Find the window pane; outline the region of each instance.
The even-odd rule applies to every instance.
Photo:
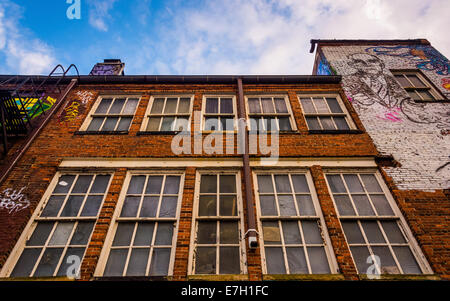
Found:
[[[236,196],[220,196],[220,202],[219,215],[222,216],[237,216],[238,212],[237,211],[237,207]]]
[[[435,99],[432,94],[428,91],[416,91],[422,96],[423,100],[433,100]]]
[[[314,206],[310,195],[296,195],[297,204],[300,216],[315,216],[316,214]]]
[[[290,122],[289,118],[285,117],[287,118],[282,117],[284,118],[279,118],[279,127],[280,131],[288,131],[292,130],[290,123]]]
[[[342,226],[346,237],[349,244],[365,244],[365,242],[360,229],[358,223],[354,221],[341,221]]]
[[[112,249],[109,256],[108,261],[105,268],[104,275],[105,276],[122,276],[128,252],[128,249]]]
[[[138,209],[141,197],[127,196],[125,199],[123,207],[121,213],[120,217],[136,217],[138,212]]]
[[[168,273],[170,258],[171,249],[167,248],[157,248],[159,249],[154,249],[152,259],[150,271],[150,275],[153,276],[166,276]]]
[[[353,200],[356,208],[358,212],[358,215],[363,216],[371,216],[375,215],[375,214],[369,202],[369,201],[368,197],[364,194],[365,195],[352,195]]]
[[[266,247],[265,249],[265,253],[267,266],[267,270],[268,274],[285,274],[286,272],[283,253],[282,254],[282,249],[277,247]]]
[[[172,131],[174,126],[175,118],[173,117],[164,117],[162,121],[161,129],[159,130],[164,131]]]
[[[306,179],[305,175],[293,175],[291,176],[295,192],[298,193],[309,193],[309,188]]]
[[[111,175],[97,175],[94,182],[93,186],[91,188],[90,193],[104,193],[106,190],[109,182],[110,176]]]
[[[344,216],[348,216],[355,215],[355,213],[352,205],[348,196],[346,195],[334,195],[335,202],[338,209],[339,214]]]
[[[372,246],[372,250],[374,254],[375,255],[379,256],[380,259],[381,271],[382,274],[399,274],[400,272],[396,264],[388,247],[386,247]]]
[[[411,83],[402,75],[395,75],[395,78],[399,83],[402,87],[411,87]]]
[[[290,274],[306,274],[308,273],[308,269],[304,252],[303,248],[299,248],[289,247],[290,248],[286,248],[286,250],[288,262]]]
[[[239,239],[238,222],[220,222],[220,243],[223,244],[237,244],[239,243]]]
[[[173,223],[159,223],[158,226],[155,241],[155,245],[172,245],[173,229],[174,226]]]
[[[223,116],[220,120],[221,124],[221,130],[226,131],[233,131],[234,129],[234,119],[232,118],[224,118]]]
[[[129,276],[145,276],[149,253],[150,249],[132,249],[127,269],[126,275]]]
[[[49,242],[49,245],[66,245],[70,235],[71,235],[74,226],[74,222],[67,223],[63,223],[59,222]]]
[[[62,205],[65,198],[65,196],[51,196],[42,213],[41,212],[41,217],[56,217]]]
[[[78,224],[70,243],[70,245],[87,245],[91,234],[94,227],[94,222],[78,222]]]
[[[370,195],[370,197],[373,203],[375,208],[378,213],[378,215],[386,215],[390,216],[394,215],[394,214],[385,196],[383,195]]]
[[[174,217],[176,216],[176,212],[177,206],[178,197],[172,196],[168,197],[163,197],[162,200],[159,216],[160,217]]]
[[[187,117],[185,118],[181,117],[177,117],[175,125],[174,131],[187,131],[189,128],[189,121]]]
[[[84,196],[72,195],[68,197],[68,199],[63,210],[61,214],[61,216],[65,217],[72,216],[77,216],[80,208],[84,199]]]
[[[122,117],[117,127],[116,131],[128,131],[131,123],[132,119],[131,117]]]
[[[333,118],[338,130],[348,130],[350,129],[348,124],[344,117],[333,117]]]
[[[112,99],[110,98],[103,98],[100,103],[95,112],[95,114],[106,114],[112,102]]]
[[[274,98],[274,100],[277,114],[278,113],[288,113],[288,112],[285,100],[284,98]]]
[[[306,119],[308,126],[309,130],[321,130],[321,126],[320,125],[317,118],[315,117],[306,117]]]
[[[155,197],[151,196],[153,197],[144,197],[142,206],[141,208],[140,217],[156,217],[157,209],[159,201],[159,197]]]
[[[217,191],[217,175],[202,175],[201,178],[200,193],[216,193]]]
[[[217,200],[215,195],[210,196],[208,195],[201,195],[199,199],[199,216],[215,216],[217,215],[217,211],[216,207],[217,203]]]
[[[107,117],[105,122],[101,130],[104,131],[114,131],[116,127],[116,125],[119,119],[118,117]]]
[[[285,244],[301,244],[301,236],[298,223],[297,221],[283,221],[282,224],[283,233],[284,241]]]
[[[278,196],[278,198],[280,213],[281,216],[296,216],[297,214],[293,197],[290,195],[280,195],[282,196]]]
[[[118,224],[116,232],[112,246],[128,246],[130,245],[135,225],[135,223],[125,222],[118,223]]]
[[[149,118],[149,120],[146,131],[158,131],[160,126],[161,118],[157,117],[159,118]]]
[[[325,101],[323,98],[314,98],[314,103],[316,107],[318,113],[329,113],[329,110]]]
[[[87,129],[87,131],[99,131],[102,124],[105,118],[103,117],[94,117],[89,125]]]
[[[189,113],[190,107],[190,98],[180,98],[178,108],[178,113],[180,114],[185,113]]]
[[[80,270],[81,260],[82,260],[84,255],[85,250],[84,246],[79,248],[68,248],[66,253],[65,254],[58,271],[57,276],[67,276],[68,272],[72,272],[73,267],[71,266],[75,263],[69,259],[69,263],[68,260],[70,256],[75,256],[79,258],[80,260],[80,264],[77,266],[75,266],[75,274],[79,273]]]
[[[82,211],[81,216],[97,216],[99,210],[103,199],[103,196],[97,195],[91,195],[89,196],[88,196]]]
[[[142,223],[138,223],[138,226],[134,240],[134,246],[150,246],[152,242],[154,228],[155,224],[154,223],[140,222]]]
[[[316,111],[314,107],[311,99],[309,98],[301,98],[302,108],[303,106],[304,113],[316,113]]]
[[[198,222],[197,235],[197,243],[200,244],[214,244],[216,243],[217,231],[217,224],[214,220],[213,222],[207,221],[200,221]]]
[[[272,100],[272,98],[261,98],[261,102],[263,111],[263,113],[273,113],[275,112]]]
[[[281,244],[281,238],[278,223],[276,222],[263,222],[263,230],[264,244]]]
[[[365,188],[368,192],[382,192],[382,190],[378,183],[375,176],[371,174],[361,174],[360,176],[364,184]]]
[[[125,102],[125,98],[116,98],[113,103],[109,111],[109,114],[119,114],[122,110],[122,108]]]
[[[287,193],[291,192],[291,188],[288,175],[274,175],[276,187],[278,193]]]
[[[275,197],[271,195],[272,196],[260,196],[260,200],[261,212],[262,216],[271,216],[278,215],[275,203]]]
[[[302,224],[303,232],[306,244],[321,244],[323,243],[320,231],[318,225],[317,221],[302,221],[301,224]]]
[[[205,125],[204,129],[207,131],[218,131],[219,129],[219,120],[216,118],[205,118]]]
[[[206,101],[206,105],[205,112],[208,113],[218,113],[218,98],[207,98]]]
[[[220,247],[220,258],[219,256],[220,263],[219,270],[219,274],[240,274],[240,260],[239,247]]]
[[[53,228],[54,224],[53,222],[39,222],[36,227],[31,237],[27,242],[26,245],[29,246],[40,246],[44,245],[47,240],[49,235]]]
[[[167,176],[166,179],[165,183],[164,194],[178,194],[179,190],[180,176]]]
[[[346,191],[346,190],[341,177],[340,175],[328,175],[326,176],[331,190],[334,193],[345,193]]]
[[[61,255],[63,251],[63,248],[47,248],[45,251],[33,276],[36,277],[42,277],[53,276],[53,274],[60,259]]]
[[[72,193],[86,193],[88,189],[90,184],[93,177],[92,175],[80,175],[78,178],[76,183],[72,191]]]
[[[326,100],[330,109],[332,113],[343,113],[343,112],[336,98],[326,98]]]
[[[163,109],[164,103],[165,98],[155,98],[152,106],[151,113],[152,114],[161,114]]]
[[[135,98],[129,98],[123,111],[122,114],[134,114],[138,103],[139,99]]]
[[[402,267],[403,273],[408,274],[420,274],[422,273],[420,268],[417,263],[409,247],[393,247],[394,252],[396,255],[397,259]]]
[[[266,132],[267,131],[277,131],[277,123],[276,119],[271,117],[268,117],[263,120],[264,122]]]
[[[75,177],[74,175],[63,175],[59,178],[57,186],[55,188],[54,193],[67,193],[71,187],[72,184]]]
[[[370,255],[369,250],[365,247],[350,247],[353,258],[357,267],[358,273],[361,274],[366,274],[368,269],[373,263],[367,263],[367,259]]]
[[[319,117],[321,123],[324,130],[335,130],[335,126],[333,122],[331,117]]]
[[[370,244],[371,243],[384,243],[385,241],[382,234],[377,222],[375,221],[361,221],[361,224],[364,230],[366,236]]]
[[[329,274],[330,270],[327,258],[323,247],[308,247],[307,249],[310,262],[311,269],[313,274]]]
[[[420,100],[418,101],[422,100],[418,94],[414,91],[407,91],[407,92],[412,99],[415,100]]]
[[[145,176],[132,176],[127,192],[127,194],[140,194],[142,193],[146,178]]]
[[[171,114],[176,113],[176,109],[178,100],[178,98],[167,98],[166,103],[164,110],[164,114]]]
[[[195,270],[196,274],[215,274],[216,272],[216,248],[214,247],[197,247],[195,261]]]
[[[381,221],[382,226],[387,236],[390,243],[406,243],[406,241],[396,221]]]
[[[33,269],[38,258],[42,250],[41,248],[32,248],[28,249],[24,249],[22,253],[20,258],[16,264],[11,274],[11,277],[28,277]]]
[[[232,98],[221,98],[220,101],[220,113],[233,113]]]
[[[235,175],[220,175],[220,193],[235,193],[236,191],[236,179]]]
[[[149,176],[147,186],[145,192],[147,194],[160,194],[161,190],[162,183],[163,179],[163,176]]]
[[[408,79],[413,83],[414,87],[426,87],[422,81],[415,75],[407,75]]]
[[[273,190],[272,179],[270,175],[259,175],[258,178],[258,188],[260,193],[273,193]]]
[[[248,100],[249,108],[249,112],[252,113],[261,113],[261,110],[259,100],[258,98],[249,98]]]

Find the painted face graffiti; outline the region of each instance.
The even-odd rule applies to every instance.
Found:
[[[18,212],[27,208],[30,206],[30,202],[22,192],[25,188],[26,187],[22,187],[19,191],[13,190],[12,188],[8,188],[4,190],[0,196],[0,209],[3,210],[7,210],[9,214],[12,214]]]

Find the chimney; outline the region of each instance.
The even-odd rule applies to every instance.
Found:
[[[110,75],[124,75],[124,71],[125,63],[122,63],[120,59],[104,59],[104,63],[97,63],[92,69],[89,75],[99,76]]]

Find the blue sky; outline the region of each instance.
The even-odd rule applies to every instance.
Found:
[[[426,38],[443,54],[450,58],[450,20],[448,16],[450,1],[446,0],[268,0],[165,0],[81,0],[81,20],[69,20],[66,16],[66,10],[70,5],[64,0],[0,0],[0,74],[46,74],[58,63],[67,66],[72,63],[76,64],[82,74],[88,74],[95,63],[107,58],[119,58],[126,63],[125,74],[311,74],[314,55],[309,53],[309,40],[313,38],[350,38],[369,39]]]

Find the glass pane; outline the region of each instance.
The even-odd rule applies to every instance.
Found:
[[[197,243],[200,244],[214,244],[216,243],[217,231],[217,224],[214,220],[213,222],[207,221],[200,221],[198,222],[197,235]]]
[[[166,176],[165,186],[164,190],[164,194],[178,194],[179,190],[180,178],[180,176]]]
[[[290,123],[290,122],[289,118],[285,117],[281,118],[279,118],[279,127],[280,131],[288,131],[292,130]]]
[[[129,98],[123,111],[122,114],[129,114],[133,115],[135,112],[139,99],[135,98]]]
[[[127,194],[140,194],[142,193],[146,178],[145,176],[132,176],[127,192]]]
[[[102,124],[105,118],[103,117],[94,117],[89,125],[87,129],[87,131],[99,131]]]
[[[22,253],[20,258],[16,264],[11,274],[11,277],[28,277],[32,271],[39,256],[42,250],[41,248],[32,248],[28,249],[24,249]]]
[[[420,100],[418,101],[422,100],[420,96],[417,94],[415,90],[413,91],[407,91],[407,92],[412,99],[415,100]]]
[[[364,190],[356,174],[345,174],[343,175],[348,188],[351,193],[356,192],[364,192]]]
[[[303,232],[306,244],[322,244],[323,242],[321,234],[318,225],[319,224],[315,221],[302,221],[301,224],[302,224]]]
[[[67,193],[69,190],[72,184],[74,179],[75,179],[75,175],[64,175],[59,178],[57,186],[55,188],[54,193]]]
[[[382,190],[380,186],[377,181],[375,176],[371,174],[361,174],[360,176],[364,184],[365,188],[368,192],[382,192]]]
[[[358,223],[354,221],[341,221],[342,226],[346,237],[349,244],[365,244],[365,242],[360,229]]]
[[[272,196],[260,196],[260,198],[261,214],[264,216],[273,216],[278,215],[275,203],[275,197],[271,195]]]
[[[346,195],[334,195],[335,202],[338,210],[339,214],[343,216],[350,216],[355,215],[355,213],[352,205],[348,196]]]
[[[202,175],[201,178],[200,193],[216,193],[217,191],[217,176],[215,175]]]
[[[104,131],[114,131],[116,126],[117,122],[119,119],[118,117],[107,117],[105,122],[101,130]]]
[[[348,124],[347,123],[346,119],[343,117],[333,117],[333,118],[338,130],[348,130],[350,129]]]
[[[128,131],[131,123],[132,119],[131,117],[123,117],[119,119],[121,120],[120,121],[117,127],[116,131]]]
[[[56,217],[62,205],[65,198],[65,196],[51,196],[42,213],[41,212],[41,217]]]
[[[235,193],[236,191],[236,179],[235,175],[221,175],[219,181],[220,179],[220,193]]]
[[[214,247],[197,247],[196,253],[195,256],[195,273],[198,274],[215,274],[216,272],[216,248]]]
[[[249,108],[249,112],[252,113],[261,113],[261,107],[260,109],[259,99],[257,98],[249,98],[248,100]]]
[[[356,265],[359,274],[367,274],[368,268],[374,263],[367,263],[367,259],[370,255],[369,251],[367,247],[350,247],[352,255]]]
[[[285,244],[300,244],[302,243],[301,238],[301,236],[298,223],[297,221],[283,221],[282,224],[283,233],[284,241]]]
[[[237,207],[236,196],[220,196],[220,198],[219,205],[220,203],[219,211],[219,215],[222,216],[237,216],[238,212],[237,211]]]
[[[190,98],[180,98],[178,108],[178,113],[180,114],[185,113],[189,113],[190,109]]]
[[[408,274],[420,274],[422,273],[420,268],[417,263],[409,247],[393,247],[394,252],[398,260],[403,271],[403,273]]]
[[[65,217],[72,216],[77,216],[80,208],[84,199],[84,196],[72,195],[68,197],[68,199],[63,210],[61,214],[61,216]]]
[[[175,217],[176,213],[178,197],[171,196],[169,197],[163,197],[159,214],[159,217]]]
[[[261,98],[261,102],[263,111],[263,113],[273,113],[275,112],[272,100],[272,98]]]
[[[311,99],[309,98],[301,98],[301,103],[305,114],[306,113],[316,113],[316,111],[314,107]]]
[[[282,249],[278,247],[266,247],[265,250],[267,269],[268,274],[285,274],[286,272],[283,253],[282,254]]]
[[[354,203],[359,215],[362,216],[371,216],[375,215],[375,214],[369,202],[368,198],[365,194],[363,195],[352,195],[352,196]]]
[[[406,243],[406,241],[396,221],[381,221],[382,226],[385,232],[390,243]]]
[[[395,75],[395,78],[399,83],[402,87],[411,87],[411,83],[402,75]]]
[[[151,113],[152,114],[161,114],[164,106],[164,98],[155,98],[152,106]]]
[[[216,216],[217,214],[216,204],[217,204],[216,196],[215,195],[209,196],[211,195],[201,195],[199,199],[199,216]]]
[[[313,274],[329,274],[330,270],[328,262],[325,251],[323,247],[308,247],[307,249],[310,262],[311,269]]]
[[[132,249],[127,269],[126,275],[129,276],[145,276],[146,272],[146,268],[147,266],[150,249]]]
[[[122,108],[125,102],[125,98],[116,98],[113,103],[109,111],[109,114],[119,114],[122,110]]]
[[[259,175],[258,178],[258,188],[260,193],[273,193],[273,188],[272,179],[270,175]]]
[[[150,273],[151,276],[166,276],[168,273],[170,258],[171,249],[167,248],[158,248],[153,251]]]
[[[146,131],[159,131],[160,121],[161,123],[161,118],[157,117],[159,118],[149,118],[149,120]]]
[[[294,188],[294,191],[297,193],[309,193],[309,188],[306,179],[305,175],[293,175],[291,176]]]
[[[265,130],[268,131],[276,131],[278,130],[277,123],[276,119],[271,117],[266,117],[264,121],[265,126]]]
[[[433,100],[435,99],[432,94],[428,91],[416,91],[422,96],[423,100]]]
[[[52,222],[39,222],[36,227],[31,237],[27,242],[26,245],[29,246],[43,246],[47,240],[48,237],[53,228],[54,223]]]
[[[218,98],[207,98],[206,101],[206,105],[205,112],[208,113],[218,113]]]
[[[162,223],[162,222],[158,224],[158,225],[155,242],[155,245],[172,245],[173,227],[173,223]]]
[[[86,193],[88,189],[90,184],[93,177],[92,175],[80,175],[78,178],[76,183],[72,191],[72,193]]]
[[[277,114],[278,113],[288,113],[288,112],[285,100],[284,98],[274,98],[274,100]]]
[[[70,245],[87,245],[95,223],[93,222],[78,222],[78,224],[73,236],[70,242]]]
[[[361,221],[361,224],[364,230],[366,236],[370,244],[371,243],[384,243],[385,241],[383,237],[382,233],[376,221]]]
[[[380,260],[381,268],[381,273],[384,274],[399,274],[400,272],[392,256],[391,252],[388,247],[386,247],[372,246],[372,250],[374,254],[374,255],[379,256]]]
[[[54,232],[48,244],[51,245],[66,245],[70,235],[71,235],[74,226],[74,222],[65,223],[67,222],[61,223],[62,222],[58,223]]]
[[[220,261],[219,270],[219,274],[240,274],[240,260],[239,247],[220,247],[220,255],[219,259]]]
[[[346,191],[346,190],[341,177],[340,175],[328,175],[326,176],[331,190],[334,193],[345,193]]]
[[[125,222],[120,222],[118,224],[116,232],[112,246],[128,246],[131,244],[131,240],[133,233],[135,225],[135,223]]]
[[[296,195],[297,204],[300,216],[316,216],[316,214],[314,206],[310,195]]]
[[[330,109],[332,113],[343,113],[343,112],[336,98],[326,98],[326,100]]]
[[[221,98],[220,101],[220,113],[233,113],[233,111],[232,98]]]
[[[62,248],[47,248],[45,251],[33,276],[36,277],[44,277],[53,276],[53,272],[54,273],[60,259],[62,253],[64,249]]]
[[[205,118],[205,130],[208,131],[218,131],[219,129],[219,120],[216,118]]]
[[[155,197],[151,196],[153,197],[144,197],[142,206],[141,208],[140,217],[156,217],[157,209],[159,201],[159,197]]]
[[[133,245],[136,246],[150,246],[152,242],[154,228],[155,224],[154,223],[140,222],[142,223],[138,223],[138,227],[135,236]]]
[[[394,215],[394,214],[385,196],[383,195],[370,195],[370,197],[373,203],[375,208],[378,213],[378,215],[386,215],[390,216]]]
[[[264,243],[267,244],[281,244],[281,237],[280,235],[279,226],[277,222],[263,222],[263,227]]]
[[[75,274],[76,275],[79,273],[80,269],[81,261],[82,260],[84,255],[85,250],[84,246],[80,248],[68,248],[66,253],[65,254],[58,271],[56,276],[67,276]],[[74,265],[75,261],[71,258],[69,259],[70,256],[75,256],[79,258],[80,259],[79,263],[80,263],[78,266]]]
[[[189,120],[186,116],[186,118],[181,117],[177,117],[175,125],[174,131],[188,131],[189,127]]]
[[[287,193],[291,192],[291,188],[289,179],[288,175],[274,175],[276,187],[278,193]]]
[[[91,188],[90,193],[102,193],[106,192],[107,187],[109,182],[110,176],[111,175],[97,175],[95,179],[94,183]]]
[[[296,216],[297,214],[293,197],[290,195],[279,195],[278,198],[280,214],[282,216]]]
[[[239,242],[239,237],[238,222],[220,222],[220,243],[223,244],[238,244]]]
[[[414,87],[426,87],[426,85],[415,75],[406,75],[411,82],[413,83]]]
[[[82,211],[81,216],[97,216],[99,210],[103,199],[103,196],[97,195],[91,195],[89,196],[88,196]]]
[[[171,114],[176,113],[176,109],[178,100],[178,98],[167,98],[166,103],[164,110],[164,114]]]
[[[321,123],[323,128],[323,130],[335,130],[335,126],[333,122],[331,117],[319,117]]]
[[[233,131],[234,129],[234,119],[232,118],[226,118],[222,117],[220,120],[220,122],[221,130],[226,131]]]
[[[306,120],[308,125],[308,129],[311,130],[321,130],[321,127],[319,123],[317,118],[315,117],[306,117]]]
[[[95,114],[106,114],[112,102],[112,99],[110,98],[103,98],[100,103],[95,112]]]
[[[128,249],[112,249],[109,256],[105,269],[104,274],[104,276],[122,276],[128,252]]]
[[[159,130],[164,131],[173,131],[175,120],[175,118],[173,117],[164,117],[162,122],[161,129]]]
[[[314,98],[314,103],[316,107],[318,113],[329,113],[329,110],[325,101],[323,98]]]
[[[160,194],[161,190],[162,183],[163,179],[163,176],[149,176],[147,186],[145,192],[147,194]]]
[[[290,248],[286,248],[286,250],[288,262],[290,274],[308,274],[308,269],[304,252],[303,248],[299,248],[289,247]]]
[[[125,199],[121,213],[120,217],[136,217],[138,212],[138,209],[141,197],[127,196]]]

